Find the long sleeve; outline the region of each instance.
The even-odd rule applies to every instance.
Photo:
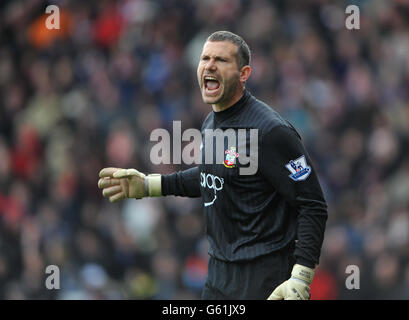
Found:
[[[200,187],[200,183],[199,168],[195,167],[182,171],[176,172],[166,175],[162,175],[162,195],[166,196],[169,195],[188,197],[201,197]]]
[[[297,240],[294,254],[298,263],[312,267],[318,263],[322,245],[327,217],[327,206],[316,174],[306,151],[297,132],[291,127],[281,125],[272,129],[262,137],[259,155],[259,166],[261,173],[283,197],[294,209],[297,216]]]

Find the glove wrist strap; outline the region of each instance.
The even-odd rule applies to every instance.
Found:
[[[150,174],[146,177],[145,182],[145,192],[147,196],[152,197],[158,197],[162,196],[161,189],[161,174]]]
[[[299,279],[305,282],[309,285],[312,282],[314,274],[314,269],[313,269],[297,264],[294,265],[291,275],[293,279],[294,278]]]

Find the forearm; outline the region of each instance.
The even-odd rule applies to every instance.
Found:
[[[166,175],[162,175],[162,195],[165,196],[170,195],[188,197],[201,197],[200,188],[200,182],[199,171],[198,167],[194,167],[183,171],[176,172]]]
[[[322,246],[327,218],[327,207],[324,199],[321,200],[317,199],[303,199],[303,204],[298,207],[298,211],[297,226],[298,226],[297,233],[297,240],[294,254],[296,258],[296,262],[307,267],[313,268],[318,264]]]

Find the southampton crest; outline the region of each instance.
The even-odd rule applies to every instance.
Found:
[[[225,155],[224,166],[228,168],[232,168],[235,166],[236,160],[236,159],[239,155],[240,154],[236,153],[236,147],[230,147],[229,149],[225,151]]]

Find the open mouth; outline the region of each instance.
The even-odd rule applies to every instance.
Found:
[[[219,80],[215,77],[211,76],[205,76],[204,79],[204,86],[206,94],[211,95],[216,95],[218,92],[220,88],[220,84]]]

